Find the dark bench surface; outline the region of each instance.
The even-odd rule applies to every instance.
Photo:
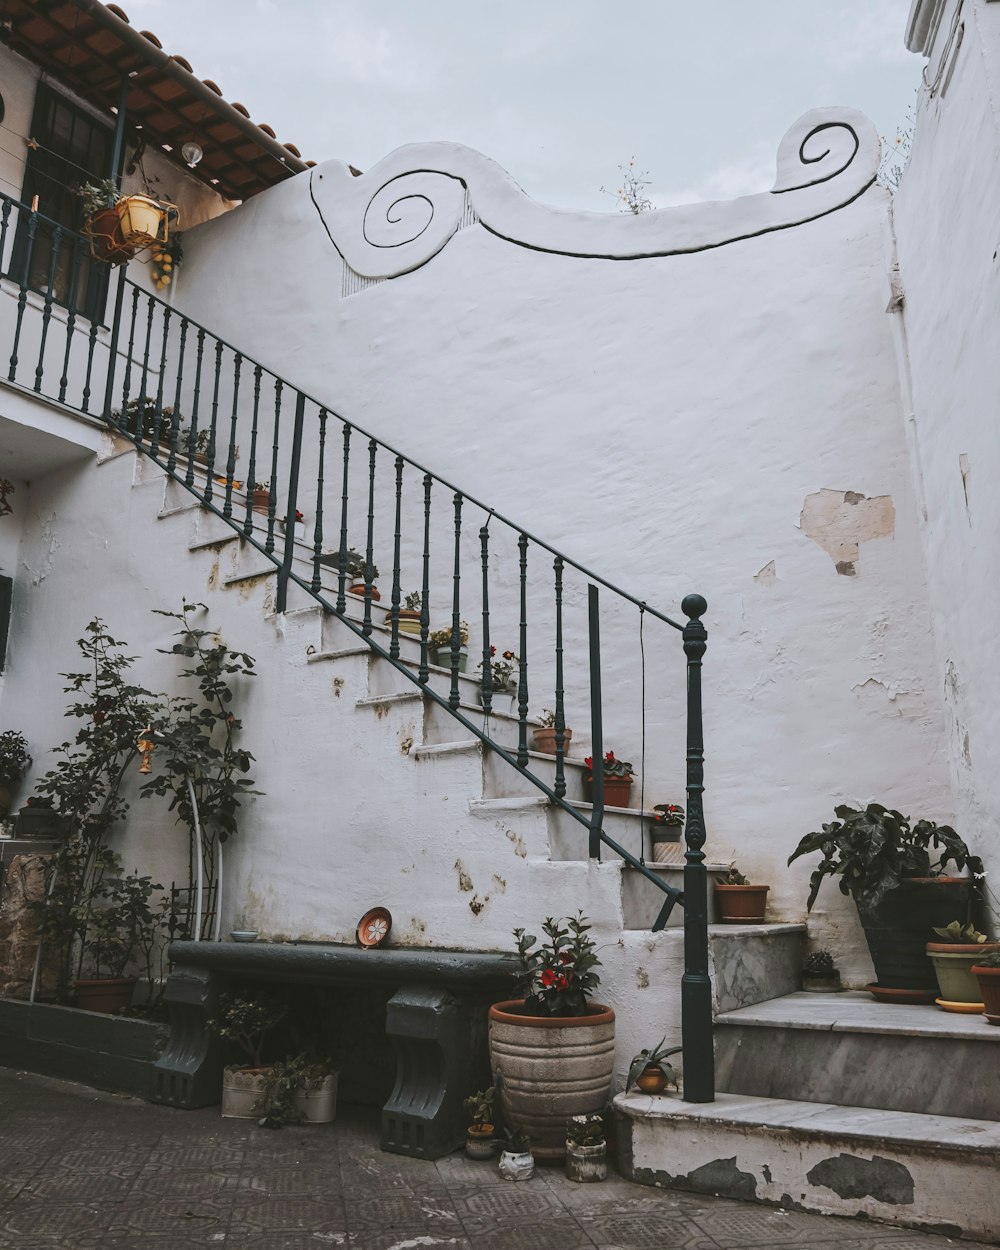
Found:
[[[329,943],[207,942],[177,941],[170,945],[169,956],[174,965],[207,968],[221,973],[319,983],[359,981],[386,984],[414,983],[482,989],[506,985],[511,989],[520,969],[520,960],[515,954],[461,951],[433,948],[361,948],[353,945]]]

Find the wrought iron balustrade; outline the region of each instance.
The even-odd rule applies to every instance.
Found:
[[[682,986],[685,1092],[690,1101],[710,1101],[714,1093],[704,844],[701,667],[706,642],[704,598],[691,594],[682,603],[683,624],[623,590],[322,404],[134,281],[120,268],[113,286],[111,325],[103,327],[85,313],[80,278],[89,262],[85,239],[4,195],[0,200],[0,254],[4,273],[0,325],[10,344],[8,383],[99,417],[232,528],[277,576],[277,610],[284,611],[293,592],[314,600],[525,780],[578,827],[592,859],[609,849],[664,894],[654,931],[663,927],[675,902],[685,909],[685,970]],[[658,643],[679,632],[686,660],[686,844],[683,892],[647,866],[641,842],[632,850],[606,829],[601,624],[622,629],[628,617]],[[581,764],[567,752],[567,725],[578,716],[589,721],[593,764],[591,803],[572,797]],[[555,756],[542,757],[528,749],[532,706],[553,708]],[[391,552],[391,592],[384,622],[378,620],[377,564]],[[419,633],[411,635],[399,627],[408,586],[420,595]],[[509,652],[513,695],[498,687],[497,650]],[[478,678],[463,672],[464,638],[475,639]],[[431,606],[444,605],[444,629],[432,630]],[[432,658],[432,634],[445,634],[444,655]],[[35,246],[44,237],[47,268],[41,278]]]

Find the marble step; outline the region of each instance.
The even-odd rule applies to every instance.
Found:
[[[715,1022],[717,1087],[732,1094],[817,1102],[831,1102],[896,1111],[1000,1121],[1000,1083],[995,1079],[1000,1057],[1000,1028],[991,1027],[982,1016],[947,1013],[934,1006],[905,1006],[881,1004],[864,992],[819,995],[799,992],[720,1014]]]
[[[754,1097],[722,1092],[713,1103],[689,1103],[673,1095],[619,1094],[613,1101],[618,1123],[619,1168],[623,1176],[642,1184],[772,1204],[782,1208],[781,1232],[770,1245],[806,1244],[806,1233],[797,1236],[796,1211],[809,1211],[854,1217],[978,1240],[1000,1239],[1000,1189],[995,1182],[1000,1159],[1000,1125],[980,1118],[870,1110],[862,1106]],[[738,1212],[733,1211],[727,1222],[725,1245],[743,1246]],[[861,1235],[860,1224],[844,1225],[841,1238],[829,1245],[853,1245]],[[909,1075],[905,1062],[892,1065],[903,1080]],[[864,1245],[882,1241],[868,1233]],[[904,1238],[886,1245],[910,1244]]]

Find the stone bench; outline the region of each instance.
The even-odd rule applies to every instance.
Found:
[[[170,946],[172,968],[165,995],[171,1022],[170,1040],[155,1066],[152,1101],[192,1109],[221,1101],[222,1045],[207,1024],[219,1009],[219,995],[235,980],[319,986],[354,985],[394,988],[386,1010],[386,1034],[391,1038],[396,1058],[396,1085],[382,1112],[381,1142],[383,1150],[430,1159],[449,1153],[464,1141],[466,1121],[460,1103],[479,1084],[486,1067],[486,1009],[491,1002],[511,996],[520,965],[515,955],[419,948],[364,949],[350,945],[311,943],[222,943],[182,941]]]

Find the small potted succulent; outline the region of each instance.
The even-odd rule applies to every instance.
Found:
[[[808,955],[802,970],[802,988],[804,992],[819,993],[841,992],[842,988],[840,974],[836,968],[832,955],[827,950],[818,950]]]
[[[634,771],[631,763],[617,758],[610,749],[604,756],[603,772],[604,780],[604,801],[606,806],[628,808],[634,775]],[[593,803],[593,757],[586,757],[584,761],[586,771],[583,777],[585,800]]]
[[[632,1059],[626,1082],[626,1091],[634,1085],[643,1092],[649,1094],[660,1094],[670,1085],[677,1091],[678,1084],[673,1066],[665,1061],[673,1054],[680,1053],[682,1047],[665,1048],[665,1037],[651,1050],[643,1049]]]
[[[421,629],[421,611],[422,597],[421,592],[415,591],[405,595],[402,606],[397,609],[390,608],[386,609],[386,627],[391,627],[393,612],[396,612],[398,624],[398,631],[419,636]]]
[[[684,853],[681,841],[685,816],[683,808],[675,804],[658,804],[653,807],[654,814],[650,823],[650,831],[653,863],[684,863]]]
[[[983,1013],[990,1025],[1000,1025],[1000,950],[994,950],[974,965],[972,971],[976,978],[979,986],[980,997],[984,1006]]]
[[[970,1004],[982,1004],[979,984],[973,973],[974,966],[981,964],[985,956],[1000,949],[1000,942],[990,942],[986,934],[980,932],[972,925],[956,920],[943,927],[935,927],[933,931],[938,940],[928,943],[926,949],[933,965],[940,992],[938,1003],[945,1011],[967,1011]]]
[[[499,1162],[498,1169],[503,1179],[511,1181],[525,1181],[531,1179],[534,1172],[534,1158],[531,1152],[530,1139],[526,1133],[512,1129],[505,1134],[506,1138]]]
[[[567,1122],[566,1135],[566,1175],[569,1180],[579,1183],[598,1182],[607,1178],[606,1135],[603,1117],[598,1112],[569,1117]]]
[[[491,699],[505,698],[514,699],[518,692],[518,680],[515,673],[520,663],[518,655],[509,648],[498,654],[497,646],[491,644],[489,649],[490,661],[489,666]],[[483,660],[476,667],[484,673],[480,681],[485,682],[485,672]],[[481,684],[480,691],[480,701],[482,701],[486,688]]]
[[[428,645],[431,663],[441,667],[451,668],[453,655],[452,645],[453,641],[453,626],[449,626],[433,631],[428,634]],[[458,672],[465,672],[467,665],[469,633],[469,627],[467,621],[461,620],[459,624],[458,638],[459,644],[456,667]]]
[[[19,731],[9,730],[0,734],[0,818],[5,818],[12,808],[14,795],[19,783],[32,763],[26,738]]]
[[[479,1160],[493,1158],[496,1152],[495,1126],[493,1122],[495,1091],[495,1085],[475,1092],[463,1101],[463,1107],[470,1116],[472,1122],[468,1125],[465,1151],[468,1157]]]
[[[543,709],[538,726],[533,729],[533,749],[537,752],[549,755],[556,755],[557,746],[556,713],[548,709]],[[573,733],[572,729],[563,727],[563,753],[568,755]]]
[[[719,918],[721,923],[734,924],[765,924],[766,897],[770,887],[766,885],[751,885],[747,877],[740,872],[735,863],[731,863],[727,874],[722,880],[716,881],[716,893],[720,914]]]

